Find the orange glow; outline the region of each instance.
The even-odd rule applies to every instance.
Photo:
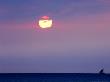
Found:
[[[52,26],[52,19],[48,19],[50,18],[47,16],[43,16],[39,21],[39,26],[42,28],[51,28]]]

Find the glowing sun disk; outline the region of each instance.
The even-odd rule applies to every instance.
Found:
[[[42,28],[51,28],[52,26],[52,19],[48,19],[50,18],[47,16],[43,16],[39,21],[39,26]]]

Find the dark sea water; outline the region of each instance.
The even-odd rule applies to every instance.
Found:
[[[4,74],[0,74],[0,82],[110,82],[110,74],[94,74],[86,73],[88,74],[84,73],[86,74],[80,73],[12,73],[6,74],[6,73]]]

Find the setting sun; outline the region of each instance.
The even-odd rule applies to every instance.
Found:
[[[52,19],[51,19],[47,16],[43,16],[39,21],[39,26],[42,28],[51,28],[52,26]]]

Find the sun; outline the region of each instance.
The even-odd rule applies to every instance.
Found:
[[[52,18],[51,20],[48,16],[44,16],[40,18],[42,19],[39,20],[39,27],[44,28],[51,28],[52,26]]]

